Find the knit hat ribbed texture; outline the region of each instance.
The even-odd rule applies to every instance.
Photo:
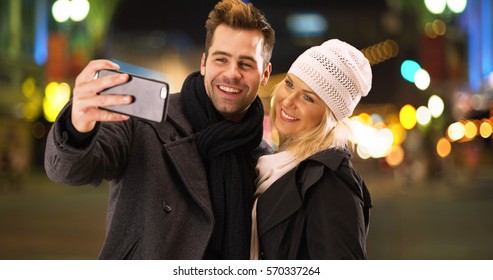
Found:
[[[340,121],[347,117],[351,116],[355,108],[362,96],[366,96],[370,91],[372,84],[372,73],[370,64],[362,52],[345,42],[335,39],[331,39],[318,46],[312,47],[299,56],[292,65],[288,72],[295,75],[306,83],[328,106],[334,114],[337,120]]]

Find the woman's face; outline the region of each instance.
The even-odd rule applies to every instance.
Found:
[[[298,137],[318,126],[324,117],[326,109],[326,105],[322,99],[303,81],[293,74],[288,73],[282,85],[278,89],[274,98],[274,103],[276,114],[274,124],[278,132],[282,135],[290,136],[294,138]]]

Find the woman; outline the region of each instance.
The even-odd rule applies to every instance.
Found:
[[[251,259],[367,259],[366,244],[369,222],[369,210],[372,206],[368,190],[364,182],[352,166],[349,153],[351,132],[348,119],[362,96],[366,96],[371,88],[372,73],[369,62],[360,51],[348,44],[333,38],[319,46],[313,47],[304,52],[291,66],[284,80],[275,87],[270,117],[279,135],[279,149],[278,153],[261,157],[257,164],[257,183],[256,200],[252,214],[253,219]]]

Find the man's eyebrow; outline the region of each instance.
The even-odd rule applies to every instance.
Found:
[[[232,57],[232,55],[230,53],[222,51],[216,51],[211,54],[212,55],[223,55],[228,57]],[[245,56],[241,56],[238,58],[245,60],[249,60],[255,63],[257,63],[256,59],[253,57],[252,56],[248,56],[244,55]]]
[[[211,54],[212,55],[222,55],[230,57],[232,57],[232,55],[226,52],[222,51],[216,51]]]

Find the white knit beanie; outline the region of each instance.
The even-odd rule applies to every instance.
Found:
[[[315,91],[328,106],[334,114],[337,120],[340,121],[347,117],[351,116],[355,108],[362,96],[366,96],[371,89],[372,81],[372,74],[370,64],[361,51],[350,45],[337,39],[331,39],[318,46],[312,47],[299,56],[290,68],[288,72],[293,74],[302,80]]]

